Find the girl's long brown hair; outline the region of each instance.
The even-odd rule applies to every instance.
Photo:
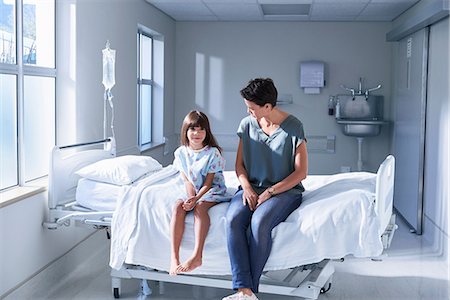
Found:
[[[183,124],[181,130],[180,139],[181,145],[189,146],[189,141],[187,137],[187,133],[190,128],[200,127],[206,130],[206,136],[203,142],[204,146],[216,147],[222,154],[222,148],[218,144],[216,140],[211,131],[209,121],[207,116],[202,112],[196,110],[192,110],[194,111],[189,112],[184,119]]]

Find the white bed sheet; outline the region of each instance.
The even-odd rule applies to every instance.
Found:
[[[78,205],[97,211],[114,211],[116,206],[117,201],[121,195],[123,189],[121,186],[105,183],[84,178],[81,178],[78,182],[76,192],[76,201]]]
[[[77,204],[86,208],[96,211],[114,211],[116,207],[118,199],[121,198],[123,193],[127,190],[127,186],[112,184],[84,178],[80,178],[77,183],[75,200]],[[139,179],[136,183],[142,182],[161,170],[160,169],[148,173]]]
[[[272,231],[272,235],[274,240],[270,256],[264,270],[279,270],[321,261],[326,258],[340,258],[352,253],[356,257],[375,257],[382,253],[383,247],[379,233],[380,222],[375,213],[374,205],[376,174],[363,172],[356,172],[333,175],[310,176],[303,182],[306,189],[302,205]],[[141,265],[151,268],[167,271],[170,264],[170,219],[174,202],[183,192],[184,184],[177,174],[163,179],[147,187],[135,188],[129,195],[119,200],[112,222],[111,267],[118,269],[125,263]],[[226,243],[225,215],[228,203],[221,203],[209,209],[211,224],[205,244],[203,256],[203,265],[192,272],[193,274],[225,275],[231,273]],[[180,252],[182,261],[190,256],[194,245],[193,215],[188,214]],[[238,182],[233,172],[225,172],[227,186],[233,191],[237,190]]]

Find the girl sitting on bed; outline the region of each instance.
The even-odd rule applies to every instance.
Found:
[[[183,198],[176,201],[172,214],[171,225],[171,262],[169,274],[174,275],[184,272],[189,272],[202,265],[202,252],[210,224],[208,210],[217,203],[230,200],[226,195],[226,188],[223,173],[225,161],[221,155],[221,149],[217,143],[210,129],[209,120],[204,113],[197,111],[192,111],[185,117],[181,130],[181,146],[174,152],[174,166],[179,170],[185,185],[185,194]],[[184,262],[180,263],[179,250],[183,234],[186,214],[193,209],[194,215],[195,247],[191,257]]]

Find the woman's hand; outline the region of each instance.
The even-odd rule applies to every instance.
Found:
[[[256,208],[257,203],[258,199],[258,194],[250,187],[243,189],[242,201],[243,199],[243,205],[248,205],[251,211],[254,211]]]
[[[193,197],[190,197],[186,200],[184,202],[182,206],[185,211],[190,211],[194,208],[197,203],[197,199],[198,200],[196,196],[191,196]]]
[[[258,207],[264,202],[270,198],[271,198],[271,194],[267,191],[269,190],[267,189],[262,193],[260,194],[257,200],[257,203],[256,208]]]

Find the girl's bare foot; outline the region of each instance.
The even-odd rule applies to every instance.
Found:
[[[181,267],[180,261],[177,259],[171,259],[171,264],[170,266],[169,275],[174,276],[178,274],[179,272],[176,270]]]
[[[202,258],[193,256],[177,267],[176,272],[178,273],[185,272],[189,272],[202,265]]]

